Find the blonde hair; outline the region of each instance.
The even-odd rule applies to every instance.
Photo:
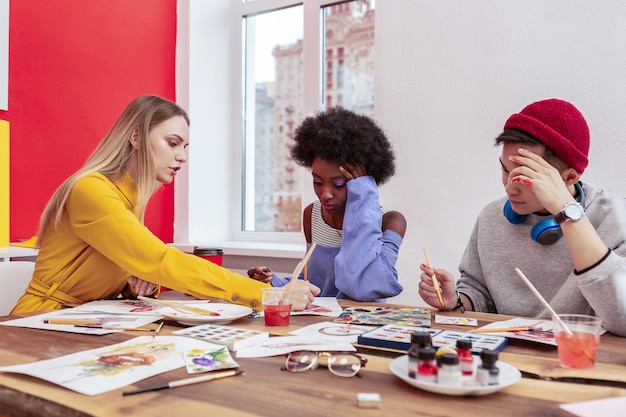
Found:
[[[146,207],[150,198],[160,185],[156,178],[152,148],[149,141],[149,133],[152,128],[175,116],[183,116],[189,125],[189,119],[185,111],[175,103],[161,97],[147,95],[138,97],[129,104],[107,134],[88,158],[83,167],[64,181],[54,193],[44,209],[40,221],[37,246],[40,245],[47,230],[52,226],[56,229],[60,223],[64,207],[71,191],[78,180],[86,175],[97,172],[112,180],[121,177],[128,169],[136,153],[137,203],[133,210],[142,223]],[[136,134],[135,146],[130,141],[131,137]]]

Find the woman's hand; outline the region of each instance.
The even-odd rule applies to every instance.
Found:
[[[294,292],[292,304],[292,310],[297,311],[303,310],[307,307],[312,304],[315,298],[320,292],[320,288],[312,284],[307,281],[300,280],[296,280],[293,284],[292,291]]]
[[[272,271],[268,267],[264,266],[256,266],[258,267],[253,267],[248,270],[247,273],[249,277],[258,281],[265,283],[271,283],[273,276]]]
[[[347,181],[354,179],[359,177],[368,175],[364,167],[360,165],[356,165],[348,163],[346,163],[339,167],[340,172],[343,174]]]
[[[136,295],[141,296],[152,295],[157,288],[157,285],[154,284],[136,277],[137,276],[131,276],[128,280],[128,284],[134,288]]]
[[[437,269],[429,267],[425,264],[421,264],[419,268],[423,271],[420,276],[421,280],[419,284],[419,294],[425,302],[434,307],[441,308],[441,306],[432,279],[432,275],[435,274],[435,277],[438,281],[441,290],[441,294],[444,302],[445,310],[450,310],[456,307],[457,301],[456,287],[454,277],[447,271],[443,269]]]

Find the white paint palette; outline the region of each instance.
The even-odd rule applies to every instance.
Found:
[[[190,337],[212,343],[226,346],[231,351],[235,351],[262,343],[269,338],[269,333],[250,330],[233,327],[210,324],[204,324],[190,327],[172,332],[172,334],[177,335]]]

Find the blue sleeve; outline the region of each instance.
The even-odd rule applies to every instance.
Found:
[[[277,276],[277,274],[272,271],[273,278],[272,279],[270,283],[272,287],[281,287],[287,284],[291,279],[291,277],[287,277],[281,278]]]
[[[391,230],[381,231],[382,219],[377,188],[374,178],[370,176],[363,176],[347,182],[348,194],[343,226],[343,234],[341,248],[335,260],[335,284],[338,290],[355,300],[362,301],[372,301],[397,295],[404,289],[398,282],[398,274],[395,267],[402,238],[399,234]]]

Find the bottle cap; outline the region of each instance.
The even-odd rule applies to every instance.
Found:
[[[439,360],[441,365],[458,365],[459,363],[459,358],[457,354],[451,353],[444,353],[443,355],[439,356]]]
[[[415,344],[419,347],[423,347],[432,346],[432,338],[430,333],[425,331],[419,331],[411,333],[411,344]]]
[[[429,361],[431,360],[435,360],[436,354],[436,350],[432,347],[420,347],[422,348],[418,348],[418,359],[421,360]]]
[[[497,351],[488,349],[483,349],[480,353],[480,357],[484,366],[494,366],[498,358],[499,353]]]
[[[472,341],[469,339],[458,339],[456,343],[456,347],[459,349],[471,349],[472,347]]]

